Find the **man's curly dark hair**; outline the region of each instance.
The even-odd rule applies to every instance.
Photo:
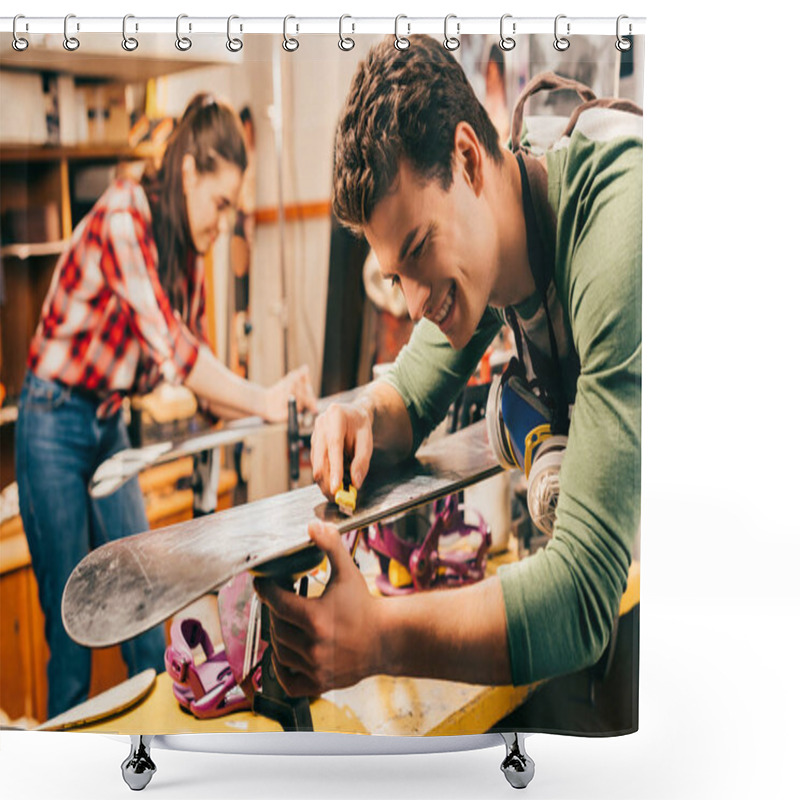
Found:
[[[411,45],[402,51],[397,49],[391,36],[374,46],[358,67],[339,121],[335,140],[333,210],[343,225],[360,232],[368,222],[377,203],[387,194],[397,177],[400,161],[404,160],[422,179],[437,180],[446,191],[452,183],[452,164],[456,126],[463,121],[470,125],[491,158],[499,163],[502,157],[497,132],[470,85],[462,68],[440,42],[428,36],[409,36]]]

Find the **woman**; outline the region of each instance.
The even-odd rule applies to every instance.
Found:
[[[87,484],[97,466],[116,452],[130,446],[120,410],[124,395],[151,391],[161,380],[187,385],[206,408],[222,418],[257,414],[270,422],[286,419],[288,395],[295,394],[300,410],[316,405],[305,366],[268,389],[237,377],[214,357],[207,343],[202,255],[209,251],[236,202],[247,160],[240,124],[232,110],[204,94],[192,99],[171,139],[158,172],[143,184],[121,179],[110,186],[76,230],[56,269],[29,352],[28,370],[19,403],[16,450],[16,470],[22,519],[38,584],[50,654],[48,666],[48,715],[54,716],[88,697],[92,653],[69,639],[61,620],[61,596],[72,569],[93,547],[149,528],[140,489],[135,480],[107,498],[96,500],[88,496]],[[130,675],[149,667],[163,670],[164,638],[160,626],[121,645]]]

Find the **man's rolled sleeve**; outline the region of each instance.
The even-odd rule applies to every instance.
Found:
[[[490,308],[484,315],[469,343],[461,350],[454,349],[437,326],[426,319],[422,319],[415,327],[408,343],[401,351],[389,372],[381,379],[392,386],[400,395],[408,411],[414,435],[413,452],[417,449],[425,438],[444,418],[450,405],[472,375],[483,354],[502,325],[500,313]]]

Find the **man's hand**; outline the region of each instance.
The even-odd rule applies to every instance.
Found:
[[[358,404],[341,405],[333,403],[317,418],[311,441],[311,463],[314,480],[331,502],[343,480],[345,456],[350,460],[350,481],[356,488],[360,489],[369,469],[373,448],[372,420],[366,409]]]
[[[375,671],[374,657],[380,653],[378,615],[379,599],[370,595],[364,579],[348,553],[335,526],[315,521],[309,524],[309,536],[330,560],[331,576],[323,594],[316,598],[302,598],[266,579],[255,579],[255,588],[263,602],[269,606],[273,666],[278,680],[289,696],[316,696],[328,690],[350,686]]]
[[[267,390],[267,403],[262,415],[268,422],[285,422],[288,417],[288,398],[293,395],[296,399],[298,412],[307,411],[316,411],[317,406],[315,393],[312,386],[308,367],[305,365],[290,372],[279,381]]]

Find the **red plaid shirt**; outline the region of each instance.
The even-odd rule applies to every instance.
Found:
[[[59,259],[29,352],[28,366],[37,376],[90,392],[102,399],[96,415],[106,418],[117,412],[126,393],[147,393],[163,380],[178,384],[185,380],[196,361],[200,344],[208,342],[205,315],[205,291],[203,265],[199,257],[187,272],[187,296],[189,300],[189,325],[185,324],[171,306],[158,278],[158,256],[153,234],[150,208],[143,187],[129,180],[118,180],[110,186],[75,230],[67,250]]]

